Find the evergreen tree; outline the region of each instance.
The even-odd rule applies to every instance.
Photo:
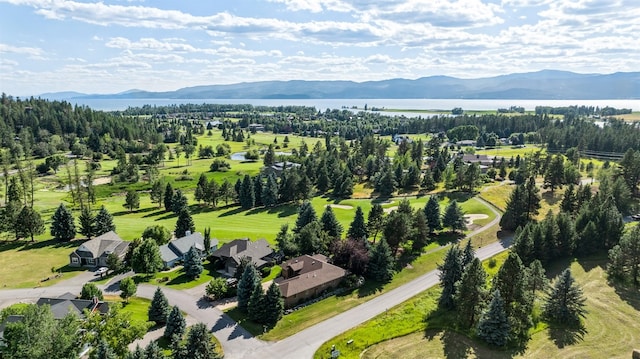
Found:
[[[264,292],[261,283],[257,283],[254,288],[249,299],[247,306],[247,312],[249,319],[259,323],[262,323],[266,315],[266,305]]]
[[[391,170],[387,168],[380,172],[377,179],[375,187],[375,191],[378,192],[381,197],[389,197],[395,191],[396,183],[394,176]]]
[[[570,184],[565,191],[561,203],[560,207],[561,211],[571,214],[575,213],[577,209],[577,197],[575,192],[575,188],[574,184]]]
[[[238,308],[244,312],[247,312],[249,301],[255,287],[260,284],[260,277],[258,272],[256,268],[253,264],[249,264],[245,269],[240,280],[239,281],[237,287],[237,296]]]
[[[515,187],[507,200],[505,212],[500,221],[500,225],[503,229],[510,230],[514,230],[519,227],[525,225],[528,221],[525,188],[523,184],[520,184]]]
[[[302,228],[299,232],[294,235],[294,239],[300,252],[304,254],[316,254],[314,253],[328,254],[328,250],[329,238],[326,233],[322,229],[318,221],[313,221]]]
[[[88,207],[84,207],[81,211],[79,218],[79,222],[80,226],[78,232],[85,236],[90,240],[94,234],[95,228],[95,219],[92,213]]]
[[[610,278],[623,281],[629,278],[635,286],[640,285],[640,226],[635,226],[624,234],[619,244],[613,247],[609,252],[609,258],[610,262],[607,268],[607,272]]]
[[[113,222],[113,218],[103,205],[95,218],[94,227],[94,235],[97,236],[101,235],[110,231],[115,231],[116,229],[115,225]]]
[[[44,222],[41,217],[40,214],[31,207],[25,205],[20,211],[15,223],[17,227],[16,233],[23,237],[30,237],[31,241],[34,242],[34,236],[42,234],[46,231],[45,230]]]
[[[212,335],[209,331],[208,327],[203,323],[196,323],[189,331],[186,348],[187,358],[196,359],[218,359],[222,357],[215,351],[215,345],[212,341]]]
[[[137,344],[135,349],[134,350],[134,351],[127,353],[125,357],[127,359],[146,359],[144,350]]]
[[[211,249],[211,229],[210,227],[206,227],[204,231],[204,236],[203,240],[204,250],[205,256],[208,255]]]
[[[265,295],[264,301],[264,305],[265,311],[263,320],[264,324],[270,327],[274,327],[281,318],[282,318],[284,309],[284,303],[281,292],[278,285],[274,282],[272,282],[267,291]]]
[[[383,229],[384,225],[384,210],[382,206],[378,203],[374,203],[368,215],[367,226],[367,232],[373,235],[373,242],[375,243],[378,233]]]
[[[158,325],[162,325],[166,323],[169,315],[170,307],[167,299],[162,290],[158,286],[148,309],[148,320],[154,322]]]
[[[259,174],[253,178],[254,194],[254,199],[255,201],[254,206],[256,207],[260,207],[264,205],[262,199],[262,195],[265,185],[262,174]]]
[[[335,238],[340,238],[343,230],[342,226],[335,216],[331,206],[327,205],[321,217],[320,221],[322,228],[330,237]]]
[[[93,283],[85,283],[82,288],[81,291],[80,295],[80,299],[85,299],[90,300],[94,298],[94,297],[100,299],[98,300],[102,300],[104,299],[102,291]]]
[[[177,306],[173,306],[171,310],[167,319],[167,323],[165,328],[164,335],[165,338],[171,339],[175,336],[180,338],[184,335],[186,328],[186,322],[182,313]]]
[[[134,190],[128,190],[126,194],[125,201],[124,205],[123,206],[131,212],[135,209],[138,209],[140,206],[140,200],[138,192]]]
[[[461,251],[457,245],[450,247],[445,256],[444,263],[440,265],[438,265],[440,281],[440,285],[443,289],[438,303],[438,307],[448,310],[455,308],[455,303],[454,296],[456,293],[456,286],[458,282],[462,278],[463,270],[461,259],[462,255]]]
[[[427,225],[431,231],[438,230],[442,228],[441,216],[440,209],[440,205],[436,197],[436,196],[431,195],[424,208],[424,211],[427,222]]]
[[[179,214],[176,224],[175,230],[174,232],[176,237],[179,238],[185,237],[188,231],[192,233],[195,231],[195,225],[191,215],[188,208],[183,208]]]
[[[462,208],[458,205],[456,200],[452,200],[449,204],[445,209],[444,215],[442,219],[442,225],[445,227],[450,228],[452,232],[464,230],[467,228]]]
[[[276,241],[278,249],[287,257],[291,257],[296,255],[299,253],[299,249],[293,238],[292,234],[288,231],[288,224],[284,223],[286,224],[281,225],[280,229],[276,237]]]
[[[432,191],[436,189],[436,183],[433,177],[431,170],[427,168],[423,177],[422,180],[420,187],[427,192]]]
[[[264,206],[268,207],[272,207],[276,205],[278,200],[278,184],[277,179],[274,173],[270,173],[267,177],[266,183],[262,189],[261,198],[262,196],[262,202]]]
[[[534,260],[528,267],[526,270],[527,291],[528,289],[530,291],[532,296],[535,297],[536,291],[544,291],[546,288],[548,283],[546,276],[545,270],[539,260]]]
[[[426,222],[426,218],[423,211],[417,210],[414,215],[412,220],[410,233],[410,237],[412,241],[412,249],[415,251],[419,251],[427,245],[429,236],[429,229]]]
[[[361,207],[358,206],[353,220],[350,225],[347,235],[348,238],[363,240],[365,240],[368,238],[368,234],[367,227],[365,223],[364,215]]]
[[[184,262],[184,270],[187,277],[193,280],[199,277],[203,270],[202,259],[198,250],[193,245],[185,255]]]
[[[61,203],[52,217],[52,222],[50,230],[52,235],[56,240],[61,241],[69,241],[75,237],[76,232],[75,225],[75,221],[72,213],[66,207],[63,203]]]
[[[250,209],[254,207],[255,203],[255,199],[254,186],[253,182],[248,174],[246,174],[243,179],[240,189],[239,196],[240,205],[242,209]]]
[[[266,151],[264,156],[263,161],[265,167],[269,167],[275,164],[276,159],[275,148],[273,144],[269,144],[267,151]]]
[[[172,199],[171,206],[172,204],[171,210],[176,214],[180,214],[183,209],[188,209],[188,200],[187,198],[180,189],[177,189],[174,194]]]
[[[568,257],[572,255],[574,250],[576,246],[576,241],[577,235],[575,229],[575,223],[568,213],[560,212],[556,218],[556,222],[559,230],[558,234],[557,249],[557,255],[560,257]]]
[[[392,253],[396,253],[399,246],[409,239],[411,234],[411,215],[405,212],[399,207],[399,209],[391,212],[386,217],[383,232],[384,238],[392,249]]]
[[[533,302],[531,294],[526,289],[527,281],[525,268],[519,256],[515,252],[511,252],[493,279],[493,283],[492,290],[499,290],[504,301],[505,305],[505,309],[510,322],[510,327],[514,336],[522,338],[527,337],[528,329],[532,326],[531,311]]]
[[[379,282],[386,282],[390,281],[393,275],[394,259],[390,249],[385,239],[381,239],[373,248],[370,252],[370,256],[367,271],[367,276],[372,279]]]
[[[158,203],[159,208],[161,208],[162,207],[165,194],[165,186],[164,182],[160,180],[156,180],[153,184],[150,193],[150,198],[152,203]]]
[[[477,335],[487,343],[498,346],[505,346],[508,340],[509,340],[510,328],[507,315],[505,309],[505,304],[498,289],[492,292],[490,305],[480,318],[477,330]]]
[[[151,341],[147,346],[144,351],[145,355],[145,359],[164,359],[166,358],[162,350],[159,346],[156,341]]]
[[[167,183],[165,188],[164,195],[163,203],[164,203],[165,210],[168,211],[172,210],[173,206],[173,202],[174,192],[172,187],[170,183]]]
[[[315,210],[309,201],[305,201],[299,208],[298,212],[298,216],[296,220],[295,226],[293,230],[296,233],[300,231],[304,227],[308,224],[312,222],[317,221],[317,216]]]
[[[98,343],[98,344],[96,348],[92,351],[89,357],[89,359],[117,359],[117,356],[113,351],[106,341],[102,340]]]
[[[465,270],[456,288],[456,293],[454,299],[456,305],[458,316],[458,321],[463,328],[471,328],[475,323],[480,312],[487,293],[486,287],[486,278],[487,276],[482,264],[478,258],[473,258],[471,262]]]
[[[534,177],[530,177],[525,184],[525,188],[524,195],[526,207],[526,214],[527,222],[531,220],[536,216],[537,216],[541,207],[540,203],[541,199],[539,194],[539,190],[536,185]]]
[[[557,188],[561,188],[565,181],[565,172],[564,159],[562,155],[559,154],[552,157],[551,161],[545,172],[544,177],[544,188],[550,188],[552,193]]]
[[[580,319],[586,316],[586,311],[584,308],[586,299],[584,297],[582,291],[575,282],[572,276],[569,268],[566,268],[560,275],[556,282],[551,289],[543,307],[543,314],[547,320],[558,323],[567,323],[574,324],[579,323]]]
[[[463,268],[467,268],[476,257],[475,256],[475,252],[472,245],[471,240],[468,240],[463,251],[462,252],[461,262],[463,266]]]

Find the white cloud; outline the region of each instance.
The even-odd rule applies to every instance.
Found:
[[[42,49],[33,47],[22,47],[5,44],[0,43],[0,53],[18,54],[25,55],[29,55],[33,57],[41,57],[44,53]]]

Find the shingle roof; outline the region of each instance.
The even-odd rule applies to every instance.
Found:
[[[240,258],[245,257],[250,257],[255,265],[260,266],[266,263],[266,262],[263,258],[273,253],[273,251],[270,247],[268,242],[264,239],[259,239],[255,241],[251,241],[247,238],[237,239],[224,244],[218,249],[212,253],[212,257],[223,258],[232,258],[236,263],[240,263]]]
[[[76,251],[80,256],[84,256],[82,252],[90,252],[94,258],[100,257],[102,255],[107,255],[110,253],[115,253],[119,255],[123,254],[128,246],[130,242],[124,242],[114,231],[110,231],[81,244]]]
[[[54,318],[61,319],[65,317],[68,313],[73,312],[82,317],[84,316],[84,310],[87,309],[91,311],[98,311],[105,314],[108,310],[108,304],[102,301],[94,302],[93,300],[81,299],[69,299],[62,297],[64,298],[39,298],[36,305],[50,305]]]
[[[298,274],[287,279],[279,278],[275,280],[285,298],[322,285],[345,276],[346,270],[333,265],[326,262],[326,257],[321,255],[310,256],[304,255],[282,263],[283,272],[288,266]]]
[[[186,254],[192,246],[194,246],[201,251],[204,251],[204,238],[202,234],[198,232],[196,232],[187,236],[179,238],[159,247],[162,259],[167,263],[180,258]],[[218,241],[216,238],[211,239],[210,248],[217,247]]]

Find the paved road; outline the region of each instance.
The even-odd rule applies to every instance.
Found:
[[[255,338],[230,318],[201,297],[202,289],[196,288],[186,291],[179,291],[164,287],[163,291],[171,305],[177,305],[196,321],[207,323],[221,343],[225,352],[225,357],[229,359],[239,358],[284,359],[290,358],[294,359],[311,358],[320,345],[334,337],[362,323],[407,300],[423,291],[436,285],[439,280],[438,271],[434,270],[410,282],[323,322],[317,324],[281,341],[268,343]],[[41,297],[55,297],[67,292],[79,293],[82,283],[72,279],[50,287],[27,289],[0,290],[0,307],[19,302],[32,302]],[[476,254],[480,259],[486,259],[505,250],[511,244],[509,239],[477,249]],[[468,234],[469,237],[485,230],[498,222],[500,218],[499,212],[487,202],[479,198],[474,198],[491,209],[497,217],[486,225]],[[139,286],[136,295],[151,299],[156,287],[144,284]],[[101,287],[106,293],[115,294],[117,290],[117,281],[120,277]]]

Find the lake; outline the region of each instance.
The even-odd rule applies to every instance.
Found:
[[[495,110],[512,106],[518,106],[523,107],[527,110],[534,110],[536,106],[551,106],[556,107],[576,105],[622,108],[630,108],[634,111],[640,111],[640,100],[636,99],[626,100],[538,100],[488,99],[69,99],[68,102],[80,105],[85,105],[97,110],[110,111],[125,110],[129,107],[141,107],[145,105],[166,106],[176,104],[200,104],[204,103],[223,104],[250,104],[256,106],[281,106],[285,105],[304,106],[312,106],[323,112],[327,109],[338,109],[355,107],[362,108],[366,105],[370,107],[405,110],[411,109],[416,110],[450,110],[458,106],[466,110]],[[402,115],[408,116],[419,116],[428,117],[426,113],[409,113],[403,112]],[[400,113],[388,112],[383,113],[392,116]]]

